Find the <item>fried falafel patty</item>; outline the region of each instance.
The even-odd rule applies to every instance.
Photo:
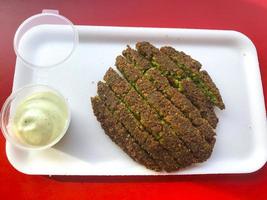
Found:
[[[106,73],[102,81],[98,82],[97,91],[97,96],[91,98],[91,102],[95,116],[100,123],[105,132],[111,139],[115,143],[127,154],[135,161],[152,170],[161,171],[172,172],[191,165],[195,163],[204,162],[211,156],[216,139],[215,129],[218,123],[218,119],[214,111],[214,105],[224,110],[225,106],[218,89],[207,72],[201,69],[201,64],[183,52],[180,52],[171,47],[163,47],[159,49],[147,42],[140,42],[135,45],[137,50],[133,49],[128,46],[116,60],[115,66],[119,72],[110,67]]]

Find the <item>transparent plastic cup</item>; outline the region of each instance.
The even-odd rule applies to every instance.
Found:
[[[64,97],[60,93],[60,92],[54,89],[49,86],[43,85],[29,85],[31,86],[26,86],[13,93],[8,97],[3,105],[0,115],[0,123],[2,132],[7,141],[13,145],[21,149],[28,150],[41,150],[49,148],[56,144],[65,134],[69,126],[70,121],[71,117],[70,110],[68,103]],[[20,103],[22,101],[27,97],[38,92],[50,92],[54,93],[58,97],[63,100],[67,109],[67,113],[68,113],[66,122],[64,128],[60,134],[53,138],[46,144],[41,146],[33,145],[24,142],[20,139],[18,137],[15,133],[12,132],[12,121],[16,111],[17,107]]]
[[[17,58],[23,62],[25,66],[35,69],[45,69],[57,66],[63,64],[66,60],[70,58],[74,51],[78,43],[78,33],[74,26],[72,22],[63,16],[59,15],[58,11],[54,10],[45,10],[40,14],[34,15],[24,21],[19,27],[16,32],[13,43],[15,52],[17,56]]]

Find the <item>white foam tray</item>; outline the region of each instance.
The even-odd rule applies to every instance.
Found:
[[[181,29],[145,28],[113,27],[77,26],[80,42],[74,54],[64,65],[53,69],[33,71],[23,66],[21,62],[17,60],[15,73],[13,91],[27,84],[41,83],[50,85],[59,90],[67,97],[71,107],[72,117],[70,128],[62,140],[55,146],[48,150],[37,152],[27,152],[19,150],[7,143],[6,148],[7,157],[12,165],[18,170],[27,174],[70,175],[164,175],[168,173],[159,173],[149,170],[133,161],[107,137],[93,114],[89,99],[96,94],[96,87],[97,81],[101,80],[105,72],[109,67],[114,65],[115,57],[120,54],[127,44],[133,45],[138,41],[149,41],[159,47],[163,45],[170,45],[189,54],[203,64],[203,68],[208,71],[220,90],[226,106],[225,111],[215,110],[220,120],[217,129],[217,141],[212,155],[208,161],[170,174],[212,174],[235,173],[249,173],[257,170],[265,164],[267,156],[267,145],[266,116],[257,55],[254,45],[244,34],[233,31]],[[62,51],[69,41],[64,41],[64,28],[52,26],[51,30],[63,35],[60,41],[49,38],[42,40],[38,32],[42,32],[41,28],[32,34],[27,42],[21,44],[34,58],[43,57],[42,53],[47,52],[45,48],[58,42],[62,43]],[[51,54],[56,56],[59,49]]]

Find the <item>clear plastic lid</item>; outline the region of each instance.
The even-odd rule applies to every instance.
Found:
[[[55,10],[42,10],[44,11],[40,14],[35,15],[25,20],[19,27],[16,32],[14,39],[14,49],[18,59],[19,59],[28,67],[41,69],[46,68],[54,67],[60,65],[66,61],[73,53],[78,43],[78,33],[71,21],[61,15]]]

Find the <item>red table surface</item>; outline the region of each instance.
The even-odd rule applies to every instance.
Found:
[[[60,13],[70,19],[74,24],[85,25],[141,26],[146,27],[167,27],[213,29],[230,29],[239,31],[249,36],[257,47],[264,90],[266,95],[267,83],[267,58],[266,54],[267,46],[267,28],[266,24],[267,18],[267,0],[225,0],[219,1],[211,0],[195,1],[191,0],[183,1],[103,1],[68,1],[58,0],[42,1],[0,0],[0,107],[11,92],[15,61],[15,54],[13,50],[13,36],[20,23],[31,15],[39,13],[43,8],[58,9]],[[16,199],[129,199],[165,199],[169,198],[208,199],[220,198],[225,199],[267,199],[267,166],[254,173],[239,175],[207,175],[160,177],[74,177],[62,177],[34,176],[25,175],[15,170],[8,162],[5,152],[5,139],[0,135],[0,191],[1,199],[9,198]]]

